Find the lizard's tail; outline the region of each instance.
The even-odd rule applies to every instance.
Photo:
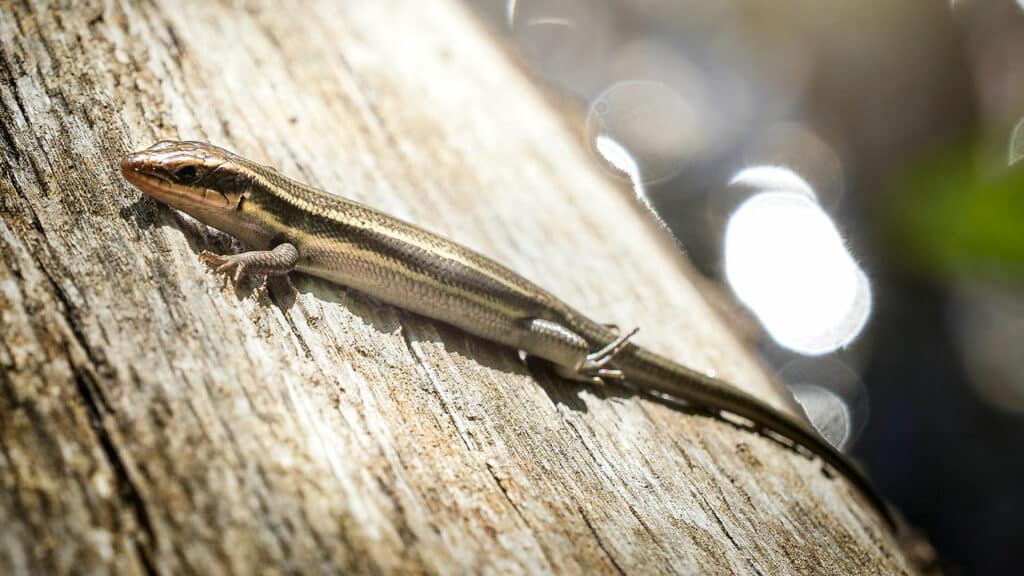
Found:
[[[828,465],[849,479],[880,513],[893,530],[897,531],[897,525],[891,511],[859,467],[804,422],[767,404],[760,399],[728,383],[696,372],[666,358],[631,344],[615,357],[613,364],[624,373],[626,381],[645,392],[655,392],[688,402],[698,409],[729,413],[749,420],[756,426],[782,436],[818,456]]]

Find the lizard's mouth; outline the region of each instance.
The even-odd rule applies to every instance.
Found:
[[[163,177],[155,170],[144,152],[135,152],[124,156],[120,163],[121,172],[126,181],[139,190],[159,201],[169,204],[187,195],[186,191],[175,189],[179,188]]]
[[[175,181],[154,152],[155,147],[127,154],[120,162],[120,170],[126,181],[145,194],[160,202],[190,213],[197,210],[207,211],[231,208],[231,201],[221,193],[208,189],[204,186],[188,186]]]

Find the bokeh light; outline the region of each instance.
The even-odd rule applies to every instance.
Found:
[[[652,204],[648,195],[637,162],[627,150],[617,142],[608,136],[597,136],[595,143],[595,147],[597,151],[606,162],[618,170],[629,179],[636,196],[643,206],[660,226],[672,236],[672,232]]]
[[[833,222],[814,200],[801,193],[787,190],[769,190],[756,195],[744,202],[731,216],[725,232],[725,268],[727,279],[739,299],[753,311],[772,338],[781,345],[804,354],[815,355],[830,352],[848,344],[861,332],[871,312],[871,289],[866,276],[851,256]]]
[[[506,6],[506,22],[517,45],[533,71],[553,85],[588,99],[604,84],[604,69],[614,34],[606,0],[509,0]]]
[[[851,417],[847,406],[836,393],[820,385],[808,384],[800,384],[789,387],[795,398],[802,406],[812,423],[822,436],[837,448],[842,449],[850,436],[850,427]]]
[[[642,181],[648,184],[663,181],[677,175],[700,145],[697,137],[699,121],[692,107],[678,93],[662,83],[647,81],[627,81],[616,83],[592,101],[587,118],[587,139],[595,146],[600,138],[610,138],[628,151],[637,164]],[[622,176],[617,167],[612,173]]]
[[[787,122],[773,125],[763,130],[753,138],[753,142],[746,146],[747,165],[754,166],[783,166],[790,170],[793,177],[805,183],[820,205],[827,210],[836,208],[843,194],[843,181],[842,166],[838,156],[831,146],[822,139],[817,132],[807,125]],[[794,190],[793,186],[783,186],[779,189]],[[771,189],[769,185],[761,189]]]
[[[1021,351],[1024,340],[1024,295],[1019,288],[1001,286],[993,283],[976,281],[960,283],[955,290],[951,306],[952,331],[971,385],[978,397],[991,406],[1003,412],[1024,413],[1024,355]]]
[[[618,170],[631,181],[634,190],[639,199],[649,208],[651,207],[641,175],[639,166],[628,150],[612,138],[605,135],[600,135],[595,140],[595,148],[602,158],[611,166]]]
[[[869,417],[869,403],[866,389],[859,375],[843,362],[833,356],[799,358],[788,363],[778,372],[778,379],[786,384],[813,424],[826,439],[840,450],[849,450],[865,428]]]
[[[807,181],[794,171],[784,166],[760,165],[746,168],[737,173],[728,184],[741,186],[759,191],[768,190],[791,192],[803,195],[812,200],[816,200],[816,194]]]
[[[1014,127],[1011,133],[1009,148],[1008,164],[1012,166],[1024,157],[1024,118],[1022,118]]]

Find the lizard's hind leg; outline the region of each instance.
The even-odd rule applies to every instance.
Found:
[[[529,342],[522,348],[529,354],[541,357],[553,363],[559,375],[568,379],[600,384],[607,380],[623,380],[622,372],[609,365],[637,331],[636,329],[621,335],[597,351],[591,352],[591,346],[583,337],[559,323],[541,319],[530,319],[529,324]]]

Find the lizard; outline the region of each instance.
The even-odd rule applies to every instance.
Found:
[[[896,524],[891,512],[858,467],[801,419],[784,412],[729,383],[684,366],[631,342],[636,330],[622,333],[613,327],[596,322],[557,297],[498,262],[432,232],[358,202],[319,190],[218,146],[196,141],[161,140],[147,149],[127,154],[119,164],[124,179],[143,193],[245,243],[251,251],[222,255],[203,250],[200,259],[237,282],[246,275],[280,276],[299,271],[370,295],[381,301],[454,326],[470,334],[514,348],[553,365],[557,374],[567,378],[594,383],[619,383],[645,393],[668,396],[720,417],[738,416],[805,449],[850,480],[893,528]]]

